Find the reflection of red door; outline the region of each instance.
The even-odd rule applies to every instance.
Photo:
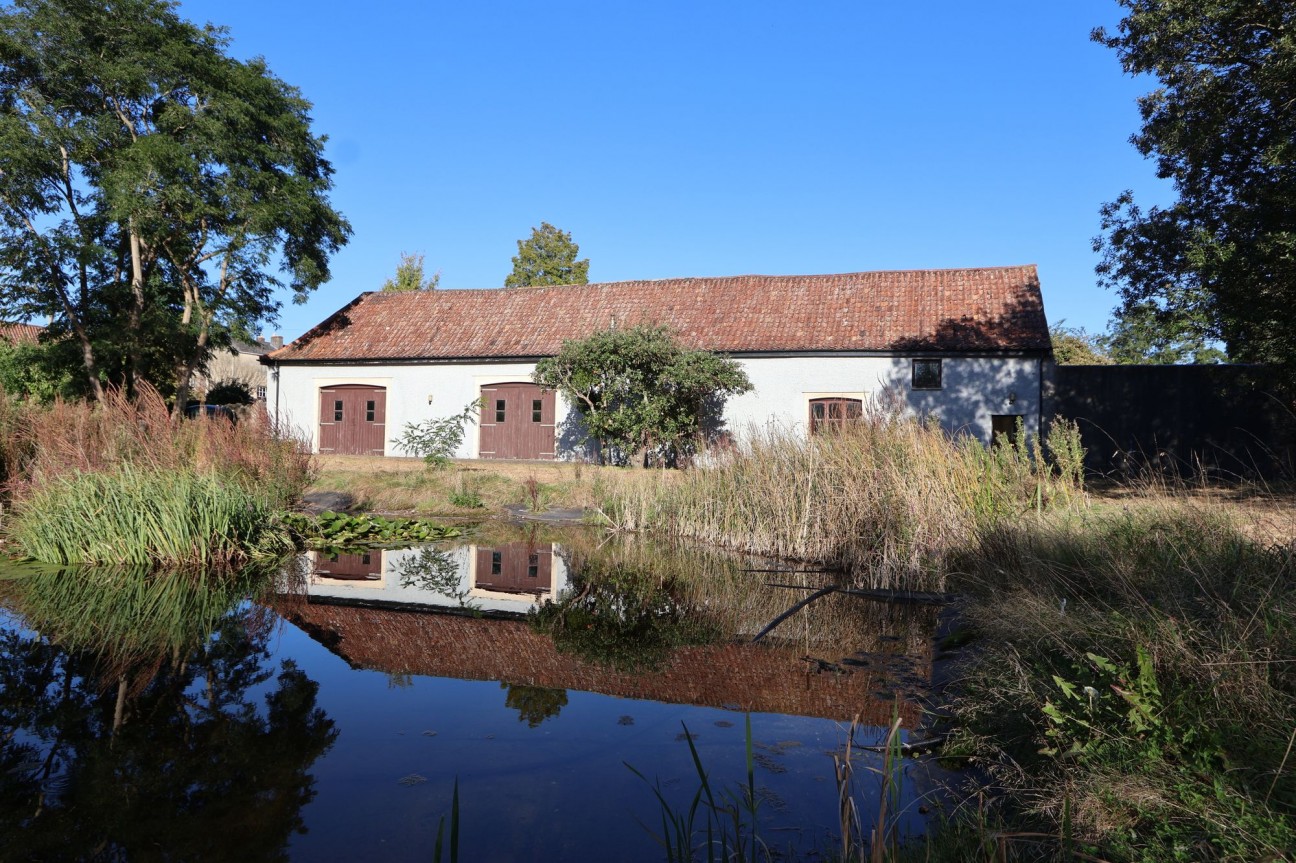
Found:
[[[385,451],[385,388],[360,385],[339,385],[320,389],[320,425],[319,452],[326,453],[383,455]]]
[[[322,555],[317,562],[315,571],[318,576],[337,580],[360,581],[371,581],[380,579],[382,564],[382,553],[378,549],[366,552],[354,554],[335,554],[326,557]]]
[[[555,454],[555,394],[530,383],[507,383],[482,387],[483,408],[481,412],[479,457],[486,458],[553,459]]]
[[[482,589],[512,593],[547,592],[552,586],[552,545],[533,545],[523,542],[519,542],[491,548],[477,548],[475,586]]]

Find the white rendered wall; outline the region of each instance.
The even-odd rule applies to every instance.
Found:
[[[804,431],[808,424],[809,402],[816,398],[896,399],[912,416],[935,416],[949,432],[970,434],[989,443],[992,414],[1022,414],[1027,433],[1039,433],[1041,361],[1037,358],[943,358],[940,390],[913,390],[910,358],[866,357],[793,357],[739,359],[755,388],[751,393],[728,400],[724,413],[725,429],[738,438],[751,428],[774,423],[785,428]],[[271,414],[310,443],[312,451],[318,452],[318,411],[320,387],[341,384],[360,384],[386,387],[386,456],[408,456],[391,442],[407,424],[454,415],[479,398],[482,385],[530,380],[534,363],[484,364],[337,366],[280,366],[278,381],[272,373],[266,405]],[[480,435],[476,426],[469,426],[456,458],[477,458]],[[572,410],[560,395],[556,400],[556,423],[560,428]]]
[[[774,423],[786,428],[807,430],[811,399],[835,397],[900,402],[910,416],[936,417],[949,432],[971,434],[986,443],[990,442],[992,414],[1021,414],[1027,433],[1038,433],[1040,405],[1040,361],[1036,358],[942,358],[942,387],[938,390],[913,390],[910,358],[866,357],[791,358],[740,359],[754,387],[753,392],[728,400],[725,411],[726,428],[738,438],[748,428]]]
[[[311,452],[318,452],[319,411],[319,392],[322,387],[343,384],[360,384],[386,387],[385,456],[409,456],[391,441],[399,437],[407,424],[456,415],[468,405],[480,399],[482,386],[510,382],[530,382],[534,363],[511,364],[472,364],[337,366],[280,366],[277,386],[272,373],[266,404],[270,414],[311,445]],[[479,445],[479,432],[476,424],[466,427],[464,441],[454,457],[477,458]],[[555,400],[555,422],[561,426],[569,408],[561,397]]]

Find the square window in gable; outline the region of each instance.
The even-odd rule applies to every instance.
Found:
[[[938,390],[942,388],[942,359],[912,359],[912,389],[919,390]]]

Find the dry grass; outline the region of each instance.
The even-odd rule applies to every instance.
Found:
[[[836,432],[807,439],[797,432],[772,428],[750,431],[742,446],[713,457],[712,464],[655,482],[609,485],[603,512],[620,529],[658,531],[759,554],[816,562],[846,571],[873,587],[942,590],[947,555],[970,544],[981,525],[1060,503],[1084,500],[1072,470],[1055,471],[1034,443],[1022,437],[1015,445],[989,449],[970,437],[951,438],[937,426],[877,412]],[[1074,434],[1074,427],[1058,423],[1059,434]]]
[[[534,509],[527,485],[534,479],[539,509],[553,508],[595,510],[601,505],[606,487],[677,480],[678,472],[650,471],[554,461],[457,460],[444,470],[429,469],[421,459],[372,456],[317,455],[318,475],[310,490],[348,493],[354,497],[357,507],[368,511],[443,516],[469,516],[501,512],[506,505],[521,504]],[[457,507],[451,500],[454,492],[472,491],[481,499],[482,508]]]
[[[964,615],[980,636],[955,703],[969,753],[982,759],[1012,800],[1011,824],[1057,837],[1050,854],[1068,837],[1118,859],[1272,860],[1296,842],[1296,766],[1285,756],[1296,730],[1296,545],[1255,542],[1230,518],[1230,501],[1215,493],[1173,495],[1163,487],[1122,493],[1089,510],[1051,513],[986,529],[960,560],[954,586],[972,595]]]
[[[119,391],[110,391],[101,403],[55,401],[47,406],[18,402],[0,394],[0,458],[3,462],[5,488],[11,499],[21,500],[34,489],[69,474],[96,473],[127,467],[140,472],[190,472],[198,474],[217,474],[226,480],[253,488],[273,503],[284,505],[297,496],[311,478],[311,459],[298,442],[278,432],[263,409],[250,410],[238,424],[219,419],[186,420],[172,416],[164,399],[154,390],[144,386],[133,401]]]

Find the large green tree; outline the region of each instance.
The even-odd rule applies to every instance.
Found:
[[[579,246],[572,241],[570,232],[565,232],[546,222],[542,222],[540,228],[533,228],[529,239],[517,241],[518,254],[512,258],[513,269],[504,282],[504,287],[588,284],[589,258],[578,260]]]
[[[191,376],[219,346],[273,318],[279,306],[275,292],[286,287],[298,302],[328,278],[328,259],[348,238],[350,226],[328,203],[332,169],[323,156],[324,139],[310,130],[309,104],[298,91],[273,75],[261,59],[241,63],[225,54],[229,39],[223,29],[187,23],[166,0],[18,0],[0,10],[0,313],[11,318],[52,317],[51,334],[75,345],[88,392],[99,397],[104,381],[132,388],[141,380],[174,387],[182,410]]]
[[[418,253],[402,253],[400,262],[397,267],[394,277],[387,280],[382,287],[383,292],[400,292],[433,290],[438,287],[440,279],[440,272],[435,273],[430,277],[426,277],[424,265],[425,255]]]
[[[532,378],[540,386],[562,393],[578,410],[586,436],[598,443],[600,458],[622,464],[655,453],[670,461],[689,452],[703,430],[706,421],[725,397],[751,391],[751,383],[737,362],[720,354],[683,347],[666,327],[639,326],[600,331],[585,339],[565,341],[558,355],[539,361]]]
[[[1117,317],[1153,340],[1150,351],[1185,349],[1188,354],[1220,340],[1233,360],[1296,366],[1296,105],[1296,3],[1282,0],[1118,0],[1126,12],[1116,33],[1096,29],[1094,39],[1115,50],[1126,72],[1155,79],[1157,87],[1139,100],[1143,128],[1131,138],[1140,152],[1156,161],[1158,175],[1173,182],[1176,198],[1170,205],[1141,208],[1128,191],[1102,208],[1103,235],[1094,242],[1102,257],[1098,270],[1101,282],[1120,291],[1122,302]]]

